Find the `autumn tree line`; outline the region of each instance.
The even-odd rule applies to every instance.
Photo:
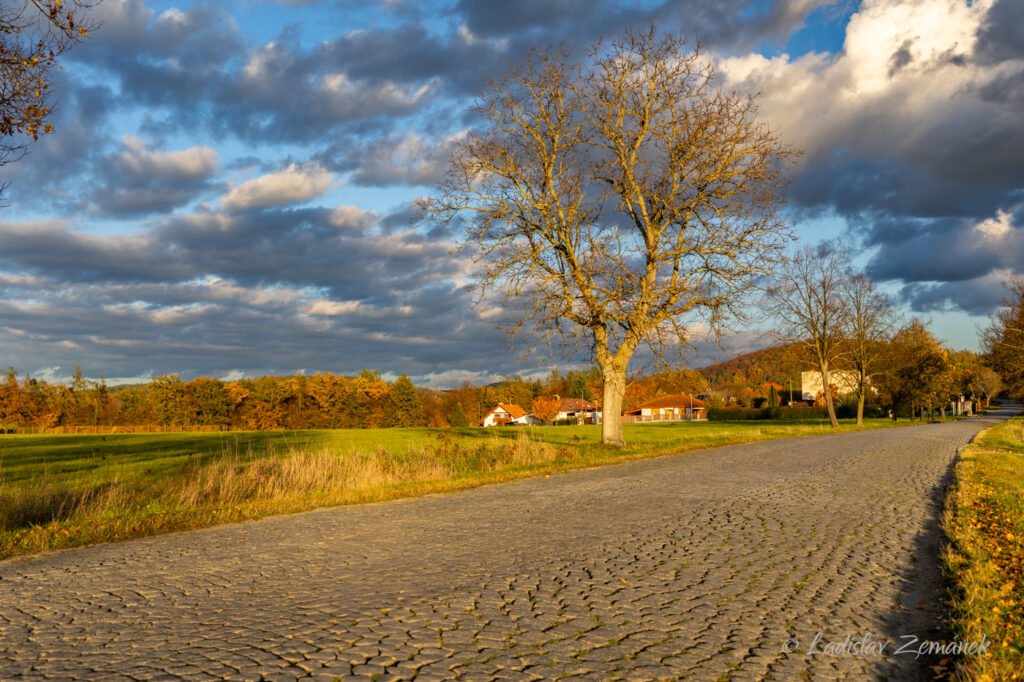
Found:
[[[47,382],[9,368],[0,383],[0,427],[7,429],[59,429],[66,427],[124,427],[153,426],[186,428],[258,430],[324,428],[444,427],[476,425],[497,402],[516,403],[530,410],[535,400],[560,396],[592,398],[600,393],[600,376],[595,369],[562,374],[554,370],[544,381],[512,377],[488,386],[463,385],[447,392],[418,387],[404,374],[392,382],[385,381],[378,372],[366,370],[353,377],[326,373],[227,381],[203,376],[186,382],[176,374],[156,376],[145,384],[109,387],[103,379],[92,380],[85,377],[78,366],[67,384]]]

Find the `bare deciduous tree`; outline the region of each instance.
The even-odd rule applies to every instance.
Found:
[[[844,292],[847,288],[847,252],[828,245],[816,247],[805,247],[792,258],[784,273],[770,289],[765,312],[777,325],[776,334],[783,339],[803,344],[809,349],[822,379],[824,397],[832,427],[838,426],[835,410],[835,401],[831,389],[830,374],[837,360],[844,350],[849,312]]]
[[[699,315],[717,330],[759,277],[773,271],[788,229],[776,212],[788,183],[786,170],[793,153],[758,119],[755,100],[717,89],[712,64],[696,49],[690,50],[682,39],[661,34],[653,27],[594,45],[585,64],[572,62],[565,49],[536,50],[481,97],[476,108],[486,126],[457,145],[446,179],[427,207],[436,218],[466,221],[464,245],[475,257],[480,297],[497,301],[515,314],[510,333],[542,338],[552,350],[589,353],[601,369],[603,382],[603,442],[624,444],[620,417],[628,365],[640,344],[648,344],[657,356],[668,349],[682,350],[688,339],[687,323]]]
[[[841,291],[848,316],[846,322],[846,334],[848,338],[848,358],[856,373],[858,405],[856,423],[862,426],[865,400],[869,389],[872,375],[880,369],[886,352],[886,345],[897,324],[898,318],[891,299],[875,289],[873,281],[864,274],[857,274],[847,279]]]

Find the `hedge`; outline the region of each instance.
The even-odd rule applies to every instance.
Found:
[[[708,408],[708,421],[737,421],[774,419],[787,420],[805,420],[828,419],[826,407],[794,407],[792,408],[763,408],[759,409],[739,408]]]

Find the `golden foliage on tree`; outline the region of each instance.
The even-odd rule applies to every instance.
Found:
[[[880,376],[878,384],[890,404],[908,410],[913,420],[917,414],[937,408],[943,409],[949,401],[953,385],[949,352],[929,330],[926,323],[917,318],[913,318],[894,334],[886,357],[888,366]]]
[[[478,291],[513,313],[509,332],[542,339],[550,351],[590,355],[601,369],[603,385],[603,442],[622,445],[621,411],[629,362],[643,343],[658,355],[683,348],[690,337],[686,326],[700,315],[716,330],[758,278],[774,269],[788,230],[776,211],[788,182],[784,173],[793,153],[758,119],[755,99],[725,92],[714,83],[714,68],[698,47],[690,48],[681,37],[661,34],[653,24],[647,31],[628,30],[620,37],[593,45],[585,62],[574,62],[565,48],[537,49],[480,97],[477,108],[486,125],[457,144],[446,179],[426,206],[433,216],[466,224],[464,246],[476,257]]]
[[[559,412],[560,401],[554,397],[550,396],[540,396],[532,400],[531,411],[537,418],[547,422],[555,420]]]
[[[9,2],[5,0],[0,6],[0,165],[16,159],[25,149],[26,141],[18,137],[35,139],[41,134],[51,132],[54,128],[47,120],[53,111],[50,101],[51,72],[63,52],[84,38],[89,32],[81,14],[98,3],[84,0],[29,0]]]
[[[994,315],[990,324],[983,332],[982,343],[987,363],[1000,375],[1003,385],[1014,398],[1024,399],[1024,276],[1015,276],[1006,284],[1010,294],[1003,302],[1003,307]]]

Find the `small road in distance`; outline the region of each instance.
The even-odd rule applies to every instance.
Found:
[[[0,679],[248,680],[339,679],[696,679],[932,679],[934,658],[892,654],[908,635],[927,641],[943,636],[939,556],[942,497],[958,450],[983,429],[1011,416],[1007,409],[965,421],[750,444],[638,461],[415,499],[321,510],[204,530],[59,552],[0,563]],[[878,644],[891,641],[882,654],[839,655],[806,653],[820,631],[819,648],[849,636]]]

